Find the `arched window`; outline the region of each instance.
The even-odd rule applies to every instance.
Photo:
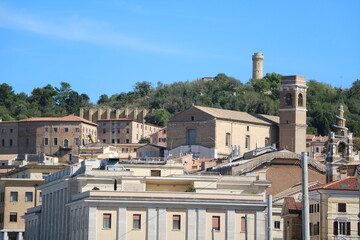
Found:
[[[287,93],[285,96],[285,105],[288,106],[292,106],[292,94],[291,93]]]
[[[298,95],[298,106],[303,106],[303,96],[300,92]]]
[[[68,147],[69,145],[69,143],[67,139],[65,139],[64,142],[64,147]]]

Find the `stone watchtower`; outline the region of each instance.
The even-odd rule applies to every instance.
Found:
[[[255,79],[259,79],[263,78],[263,65],[264,55],[261,53],[255,53],[252,55],[253,65],[253,69],[252,78]]]
[[[306,78],[302,76],[298,76],[283,76],[281,81],[280,92],[280,103],[279,110],[280,114],[279,135],[280,144],[279,145],[280,149],[284,148],[297,153],[306,152],[306,130],[307,126],[306,121],[306,92],[307,88],[306,83]]]

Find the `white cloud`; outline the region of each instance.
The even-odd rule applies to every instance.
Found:
[[[42,35],[74,41],[81,41],[101,45],[129,48],[136,50],[152,52],[163,54],[176,55],[192,55],[183,49],[179,49],[175,47],[162,44],[149,42],[144,39],[135,38],[111,29],[111,27],[107,24],[102,22],[85,19],[78,17],[72,17],[57,23],[36,18],[28,14],[13,10],[5,6],[0,4],[0,27],[3,28],[13,29],[30,32]]]

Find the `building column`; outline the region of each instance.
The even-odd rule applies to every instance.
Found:
[[[265,213],[260,211],[256,211],[255,216],[255,239],[258,240],[265,240],[266,234],[265,235],[266,231],[265,224],[266,220],[265,217]]]
[[[3,232],[3,236],[4,236],[3,240],[8,240],[8,232]]]
[[[167,212],[166,208],[158,208],[157,211],[157,230],[158,236],[157,240],[166,240],[166,227],[167,229],[166,222]]]
[[[157,228],[157,213],[156,208],[148,208],[147,213],[147,227],[146,231],[148,232],[146,234],[147,238],[145,239],[150,240],[156,240],[157,236],[156,232]]]
[[[126,207],[119,207],[117,213],[117,239],[120,240],[126,240],[126,215],[127,211]]]
[[[196,210],[194,209],[188,209],[187,212],[187,234],[186,239],[189,240],[194,240],[196,239],[197,231],[197,219]]]
[[[96,240],[97,235],[96,232],[97,224],[96,220],[97,220],[96,214],[97,208],[95,207],[89,207],[89,217],[88,236],[88,240]]]
[[[23,240],[23,232],[18,232],[18,238],[16,239],[20,240]]]
[[[235,210],[227,210],[226,217],[226,239],[229,240],[235,239]]]
[[[206,209],[197,209],[197,239],[206,239]]]

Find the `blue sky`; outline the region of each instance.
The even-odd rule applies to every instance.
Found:
[[[56,1],[32,1],[0,0],[0,81],[12,85],[16,93],[23,92],[30,93],[34,87],[42,87],[48,84],[58,87],[61,81],[70,83],[75,91],[87,94],[95,104],[101,94],[113,94],[131,91],[137,81],[150,81],[156,86],[157,82],[170,83],[177,81],[191,81],[199,78],[214,76],[221,72],[245,82],[251,77],[252,68],[251,55],[255,52],[261,52],[265,55],[264,72],[274,72],[286,75],[303,75],[310,79],[328,83],[336,87],[350,87],[355,80],[360,78],[360,0],[336,1],[270,1],[203,0],[130,1],[108,0]]]

